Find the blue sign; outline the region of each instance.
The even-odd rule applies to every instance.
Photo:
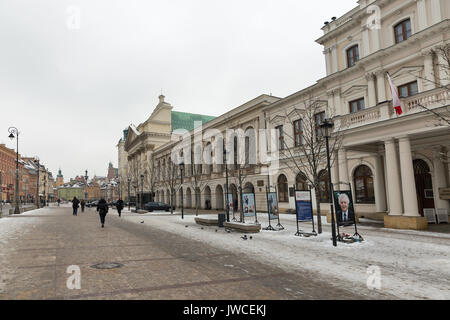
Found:
[[[300,221],[312,221],[313,217],[313,212],[311,198],[310,191],[295,191],[295,198],[296,208],[297,220]]]

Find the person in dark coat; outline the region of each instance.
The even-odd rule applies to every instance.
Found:
[[[105,199],[102,198],[99,202],[97,206],[97,211],[99,212],[101,224],[101,227],[104,228],[105,218],[108,211],[108,205]]]
[[[80,202],[79,201],[75,196],[72,201],[73,212],[73,216],[74,214],[76,217],[77,213],[77,212],[79,205]]]
[[[85,206],[86,204],[84,199],[83,198],[80,202],[81,207],[81,211],[84,212]]]
[[[121,216],[121,212],[124,206],[123,200],[121,199],[119,199],[116,203],[116,208],[118,212],[119,216],[120,218]]]

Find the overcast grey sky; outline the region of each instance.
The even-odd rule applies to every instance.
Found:
[[[333,16],[338,17],[357,6],[356,0],[325,0],[311,1],[289,0],[156,0],[0,0],[0,143],[6,143],[8,147],[15,148],[15,143],[7,139],[9,126],[16,126],[20,130],[19,153],[29,156],[38,155],[55,175],[60,166],[66,180],[89,170],[89,176],[106,174],[108,161],[117,166],[117,143],[124,129],[131,123],[137,125],[147,119],[156,105],[161,91],[176,110],[217,116],[263,93],[284,97],[310,85],[325,75],[325,65],[321,46],[313,42],[322,35],[321,26]],[[77,30],[76,9],[81,13]]]

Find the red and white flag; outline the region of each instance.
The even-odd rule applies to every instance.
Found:
[[[393,106],[397,114],[397,115],[401,115],[403,113],[401,105],[401,103],[397,89],[392,82],[392,81],[388,72],[387,74],[388,80],[390,87],[391,92],[393,101]]]

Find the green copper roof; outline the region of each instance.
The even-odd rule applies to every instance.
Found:
[[[171,114],[171,119],[172,131],[179,129],[184,129],[188,131],[190,131],[194,129],[194,122],[197,121],[201,121],[203,125],[204,124],[216,118],[217,117],[189,113],[172,111]]]

